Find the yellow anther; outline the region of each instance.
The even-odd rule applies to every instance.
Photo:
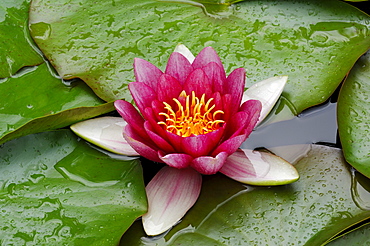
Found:
[[[215,105],[210,103],[215,99],[211,98],[206,101],[204,93],[199,100],[194,91],[191,92],[191,96],[187,95],[185,91],[182,91],[179,96],[179,99],[174,98],[173,99],[177,106],[177,110],[174,110],[170,104],[163,102],[165,107],[166,112],[159,113],[159,115],[164,116],[165,120],[158,122],[159,125],[163,125],[167,131],[183,137],[187,137],[193,135],[199,135],[208,133],[217,130],[225,123],[221,115],[225,113],[221,110],[214,111]],[[185,98],[185,100],[180,99],[180,98]]]

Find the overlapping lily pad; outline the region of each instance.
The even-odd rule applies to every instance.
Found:
[[[0,245],[116,245],[119,241],[121,236],[136,218],[146,212],[146,199],[140,163],[137,159],[125,160],[112,158],[92,148],[68,130],[64,130],[31,135],[5,143],[0,150],[0,222]]]
[[[212,46],[219,52],[228,72],[238,67],[246,67],[249,84],[276,75],[289,75],[289,81],[285,91],[286,98],[293,103],[296,113],[308,107],[324,101],[329,97],[356,61],[370,47],[370,17],[350,5],[337,0],[323,1],[305,1],[301,0],[289,1],[246,1],[237,3],[230,7],[213,10],[210,14],[205,6],[200,4],[190,5],[180,1],[122,0],[93,2],[88,0],[80,1],[63,0],[58,2],[43,0],[34,0],[31,5],[30,20],[32,36],[45,54],[52,62],[61,76],[65,78],[81,77],[103,100],[122,98],[130,99],[126,84],[134,80],[132,68],[133,57],[143,58],[163,68],[174,47],[180,42],[189,47],[192,52],[196,54],[205,46]]]
[[[141,230],[136,225],[124,235],[121,245],[153,245],[157,243],[163,245],[289,245],[294,242],[298,245],[319,245],[323,244],[348,227],[370,217],[370,189],[365,188],[359,184],[350,166],[345,163],[340,150],[322,146],[312,146],[312,150],[303,158],[296,165],[301,177],[296,183],[284,186],[266,188],[245,186],[221,176],[213,176],[205,178],[200,197],[196,204],[184,218],[168,235],[161,239],[142,238]]]
[[[30,0],[2,0],[0,4],[0,78],[8,77],[16,73],[22,66],[30,66],[39,64],[43,62],[42,58],[33,47],[34,45],[28,29],[28,20],[29,4]]]
[[[370,53],[368,53],[360,58],[358,62],[352,70],[344,84],[341,90],[338,101],[338,126],[341,142],[343,147],[343,151],[347,161],[366,176],[370,178],[370,94]]]
[[[5,78],[0,83],[0,96],[1,100],[0,115],[0,144],[15,138],[29,134],[67,126],[78,121],[96,116],[114,110],[112,103],[106,103],[95,96],[91,89],[81,81],[75,82],[70,85],[63,84],[62,80],[53,77],[45,63],[42,65],[25,69],[12,78]]]
[[[357,230],[338,239],[328,244],[328,246],[349,246],[347,245],[355,246],[359,246],[370,245],[370,240],[369,236],[370,228],[370,224],[363,226],[358,229]]]

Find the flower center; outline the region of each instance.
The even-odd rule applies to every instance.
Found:
[[[179,96],[179,99],[184,99],[182,104],[178,99],[174,98],[172,99],[176,104],[178,109],[175,111],[169,103],[164,102],[166,113],[163,112],[158,114],[165,117],[165,121],[158,122],[158,124],[165,126],[166,130],[179,136],[183,137],[187,137],[193,135],[199,135],[208,133],[216,130],[223,126],[224,120],[220,119],[221,118],[220,114],[224,114],[223,110],[218,110],[214,111],[215,105],[211,103],[215,98],[211,98],[205,103],[205,94],[202,95],[200,99],[195,96],[195,92],[192,90],[191,96],[187,95],[185,91],[182,91]]]

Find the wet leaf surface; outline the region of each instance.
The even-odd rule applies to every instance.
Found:
[[[78,121],[86,119],[114,110],[112,103],[106,103],[95,96],[91,89],[81,81],[77,81],[68,85],[64,84],[60,79],[53,77],[45,63],[35,67],[26,68],[11,78],[5,78],[0,83],[0,96],[1,100],[0,115],[0,144],[15,138],[29,134],[67,126]]]
[[[362,56],[351,71],[341,90],[338,100],[338,128],[344,154],[347,161],[359,171],[370,178],[370,94],[370,52]]]
[[[0,78],[4,78],[15,74],[18,70],[24,66],[31,66],[39,64],[44,61],[34,48],[33,40],[30,36],[28,28],[28,20],[29,4],[30,0],[2,0],[0,4]]]
[[[295,165],[302,177],[298,181],[290,185],[274,187],[258,187],[246,186],[219,175],[205,177],[200,197],[196,204],[188,213],[179,224],[172,229],[164,238],[145,238],[140,225],[136,225],[126,233],[122,239],[121,244],[138,245],[190,245],[194,244],[203,245],[320,245],[348,227],[370,217],[370,189],[364,189],[349,165],[345,163],[340,150],[328,147],[313,145],[311,151]]]
[[[134,220],[146,211],[146,199],[140,163],[138,159],[125,160],[112,158],[94,149],[83,141],[78,139],[70,130],[64,130],[30,135],[4,144],[0,146],[0,186],[0,245],[113,245],[117,244],[121,236]]]
[[[139,1],[127,0],[93,2],[64,0],[57,3],[46,0],[34,0],[31,7],[30,18],[32,36],[45,54],[51,61],[61,76],[65,78],[81,77],[104,101],[121,98],[131,99],[127,89],[127,84],[134,80],[132,65],[134,57],[144,58],[163,69],[171,52],[178,43],[183,43],[196,55],[204,46],[213,46],[221,57],[226,67],[227,73],[238,67],[246,67],[249,85],[275,75],[288,75],[289,79],[284,95],[292,104],[296,114],[308,107],[324,102],[332,93],[359,57],[369,48],[370,40],[369,30],[370,18],[366,14],[347,4],[337,0],[325,1],[246,1],[237,3],[232,6],[220,5],[211,11],[204,5],[162,2],[150,0]]]

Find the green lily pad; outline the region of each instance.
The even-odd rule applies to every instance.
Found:
[[[224,63],[228,74],[237,67],[246,67],[249,84],[277,75],[289,75],[289,80],[283,95],[292,103],[296,113],[326,100],[336,88],[356,61],[370,47],[370,17],[364,13],[346,3],[335,0],[322,1],[318,0],[272,1],[273,0],[239,2],[231,6],[219,4],[210,12],[208,7],[199,3],[192,5],[187,1],[118,0],[114,1],[64,0],[57,2],[42,0],[34,0],[31,5],[30,20],[31,35],[62,77],[67,79],[77,77],[85,81],[99,97],[105,100],[124,98],[130,100],[127,84],[134,80],[132,65],[134,57],[144,58],[163,69],[170,54],[178,43],[184,43],[195,55],[206,46],[214,46]]]
[[[355,246],[359,246],[370,245],[370,240],[369,236],[370,230],[370,223],[359,228],[353,232],[340,238],[333,241],[326,245],[331,246],[349,246],[347,245]]]
[[[342,231],[355,224],[370,217],[370,189],[366,190],[356,180],[355,174],[345,162],[342,156],[341,150],[323,146],[317,146],[313,145],[311,151],[295,165],[300,174],[301,179],[290,185],[266,188],[246,186],[219,175],[205,177],[200,197],[194,206],[177,226],[172,229],[164,238],[151,239],[145,238],[139,225],[134,225],[123,237],[120,245],[184,245],[322,245]]]
[[[368,177],[370,177],[370,105],[370,53],[367,53],[359,59],[342,87],[338,100],[338,128],[344,154],[347,161],[359,171]]]
[[[81,141],[69,130],[64,130],[30,135],[4,144],[0,149],[0,188],[0,245],[116,245],[125,231],[137,217],[146,212],[146,199],[141,166],[138,159],[121,160],[112,158]]]
[[[34,48],[33,40],[30,36],[28,26],[28,20],[29,4],[30,0],[1,0],[0,5],[0,78],[8,77],[16,73],[22,66],[30,66],[39,64],[44,61]]]
[[[0,144],[15,138],[29,134],[67,126],[73,123],[115,110],[112,103],[105,103],[96,96],[86,84],[81,81],[74,82],[69,85],[63,84],[61,80],[53,77],[45,63],[39,66],[28,68],[15,76],[11,78],[3,79],[0,83],[0,96],[1,100],[0,115]]]

